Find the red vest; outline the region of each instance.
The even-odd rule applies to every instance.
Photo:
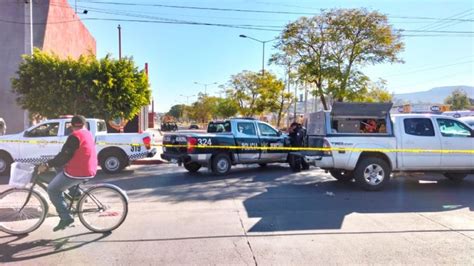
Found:
[[[98,164],[94,138],[91,133],[86,129],[80,129],[82,130],[77,130],[72,133],[79,141],[79,148],[75,152],[73,156],[69,162],[65,166],[64,170],[66,175],[73,178],[90,178],[96,176],[97,168]]]

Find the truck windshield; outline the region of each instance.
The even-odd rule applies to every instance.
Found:
[[[218,133],[231,132],[231,123],[228,121],[224,121],[226,122],[210,122],[208,125],[207,133]]]

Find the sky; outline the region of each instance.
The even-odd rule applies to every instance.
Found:
[[[198,93],[206,91],[210,95],[219,96],[219,86],[227,83],[231,76],[246,70],[262,71],[262,43],[246,38],[238,38],[242,34],[264,41],[275,39],[287,23],[297,20],[301,16],[317,15],[322,9],[341,8],[365,8],[378,11],[388,16],[389,22],[395,29],[416,30],[422,31],[406,33],[414,36],[402,37],[406,48],[400,55],[405,64],[380,64],[366,67],[362,70],[373,80],[386,79],[389,92],[404,93],[429,90],[434,87],[463,85],[474,86],[474,0],[416,0],[376,0],[370,1],[348,0],[319,1],[279,0],[200,0],[69,0],[70,5],[77,10],[81,18],[97,42],[97,57],[104,57],[107,53],[118,59],[118,24],[121,24],[122,56],[132,56],[139,68],[143,68],[146,62],[149,66],[149,75],[156,111],[167,112],[172,105],[192,103]],[[284,70],[277,66],[265,64],[265,69],[284,79]],[[265,61],[277,51],[269,41],[266,45]],[[183,21],[192,23],[217,24],[221,26],[176,24]],[[81,14],[86,9],[88,14]]]

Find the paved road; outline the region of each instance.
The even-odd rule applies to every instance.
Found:
[[[57,217],[48,218],[40,229],[25,237],[14,237],[0,233],[0,263],[28,265],[84,264],[103,265],[151,264],[155,265],[170,264],[346,264],[474,264],[474,176],[470,176],[461,186],[456,186],[439,176],[396,176],[385,191],[368,193],[360,190],[353,184],[340,184],[319,169],[293,174],[283,165],[275,165],[262,169],[255,166],[236,167],[227,177],[213,177],[203,170],[192,176],[176,166],[164,164],[157,166],[134,166],[123,174],[113,177],[100,175],[96,181],[114,183],[127,190],[131,200],[129,215],[123,226],[109,235],[91,234],[77,221],[75,227],[54,234],[52,228],[57,222]],[[6,185],[0,185],[0,190],[6,189]]]

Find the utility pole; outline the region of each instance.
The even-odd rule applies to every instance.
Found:
[[[305,93],[304,98],[305,96],[304,101],[304,116],[307,116],[307,111],[308,107],[307,109],[308,95],[308,91],[307,84],[305,81],[304,85],[304,89]]]
[[[298,98],[297,91],[297,84],[296,82],[294,88],[295,96],[296,100],[294,106],[294,113],[293,120],[296,121],[297,109]]]
[[[123,59],[122,58],[121,51],[122,50],[121,47],[121,28],[120,23],[117,28],[118,28],[118,40],[119,44],[118,42],[119,46],[119,60]]]
[[[27,20],[27,16],[25,15],[25,53],[27,53],[27,50],[29,47],[29,51],[30,55],[33,55],[34,47],[33,23],[33,0],[28,0],[30,1],[25,1],[26,4],[29,4],[29,14],[28,23],[26,20]],[[24,129],[28,128],[30,125],[29,113],[28,110],[24,110],[23,115],[23,119]],[[27,30],[28,26],[26,26],[27,25],[29,25],[29,37],[30,41],[29,46],[27,49],[26,41]],[[25,13],[26,13],[26,7],[25,9]]]

